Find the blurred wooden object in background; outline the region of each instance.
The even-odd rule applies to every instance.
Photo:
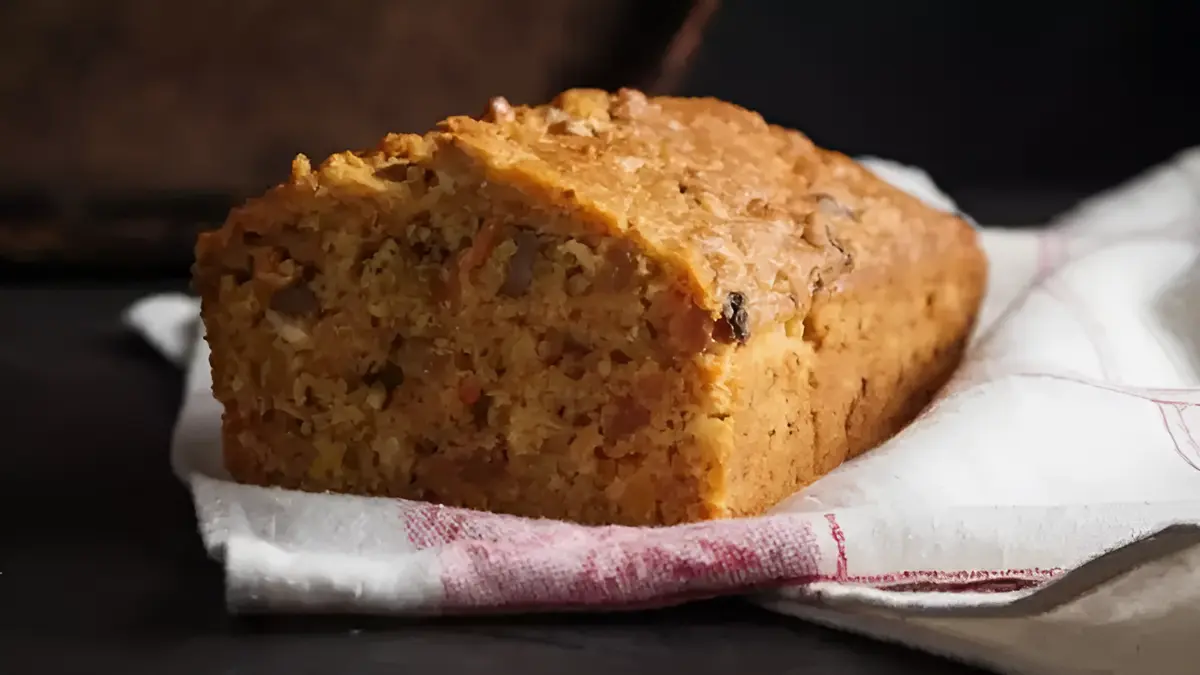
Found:
[[[0,119],[5,151],[0,154],[0,261],[75,262],[114,268],[174,267],[189,258],[194,232],[220,220],[230,205],[281,180],[297,151],[318,158],[342,149],[371,146],[388,131],[422,131],[446,115],[479,112],[489,96],[502,94],[515,102],[539,102],[568,86],[636,86],[665,94],[678,82],[716,5],[715,0],[353,0],[337,3],[314,0],[215,0],[203,3],[178,3],[149,0],[10,0],[0,4]]]

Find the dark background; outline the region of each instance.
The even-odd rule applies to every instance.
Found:
[[[569,86],[638,86],[652,92],[718,96],[759,111],[771,121],[799,128],[819,143],[852,154],[868,153],[922,166],[981,223],[1008,226],[1039,225],[1098,190],[1112,186],[1200,141],[1194,97],[1200,80],[1200,4],[1191,0],[1015,0],[1004,2],[853,0],[820,3],[803,0],[359,0],[214,0],[192,3],[8,0],[0,9],[0,274],[186,275],[196,231],[218,225],[230,207],[281,179],[297,151],[318,159],[334,151],[373,145],[386,131],[421,131],[447,115],[478,112],[484,100],[501,92],[517,103],[538,103]],[[698,49],[675,49],[690,40]]]
[[[798,0],[745,0],[724,3],[686,82],[685,93],[720,96],[759,111],[771,121],[802,129],[818,143],[852,154],[868,153],[922,166],[983,223],[1034,224],[1082,197],[1122,181],[1200,140],[1200,3],[1183,0],[1136,0],[975,2],[948,0],[810,2]],[[1007,194],[1012,201],[1037,200],[1037,205],[1005,203]]]

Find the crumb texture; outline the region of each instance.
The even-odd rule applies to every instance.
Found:
[[[495,98],[478,118],[453,117],[426,135],[389,135],[373,150],[336,154],[317,167],[298,156],[288,181],[232,212],[223,228],[200,237],[194,274],[212,355],[215,396],[224,405],[225,462],[236,479],[256,484],[412,498],[503,512],[588,522],[659,525],[757,513],[899,430],[924,406],[957,364],[984,292],[985,262],[969,225],[895,190],[846,157],[816,147],[800,133],[768,125],[755,113],[712,99],[648,98],[635,91],[572,90],[543,107],[517,107]]]

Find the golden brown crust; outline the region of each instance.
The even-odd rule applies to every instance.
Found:
[[[427,135],[390,135],[375,150],[334,155],[315,169],[299,156],[289,181],[233,212],[224,228],[200,237],[195,274],[213,355],[214,391],[224,405],[227,461],[236,478],[253,482],[424,498],[482,508],[597,522],[664,523],[757,512],[900,429],[923,406],[956,364],[982,298],[986,267],[971,226],[888,185],[843,155],[818,148],[800,133],[771,126],[754,113],[713,99],[647,98],[636,91],[572,90],[543,107],[515,107],[495,98],[480,119],[452,117]],[[450,364],[443,375],[413,378],[412,360],[425,351]],[[403,388],[380,388],[384,362],[410,373]],[[406,251],[436,239],[450,257],[438,263]],[[480,396],[493,403],[481,420],[470,408]],[[561,357],[564,334],[579,354]]]
[[[772,324],[805,314],[814,289],[894,273],[898,264],[911,264],[974,246],[974,230],[957,216],[934,209],[881,180],[844,155],[817,147],[801,133],[767,124],[758,114],[716,99],[650,98],[630,89],[611,94],[594,90],[569,90],[545,107],[516,107],[492,103],[481,119],[451,117],[426,136],[390,135],[376,152],[334,154],[314,173],[305,158],[297,159],[289,182],[231,215],[231,224],[264,234],[280,222],[276,212],[302,193],[371,197],[385,182],[374,174],[399,160],[421,163],[440,149],[460,151],[484,167],[486,176],[567,211],[588,213],[591,223],[640,242],[651,254],[674,267],[707,309],[718,310],[731,291],[748,295],[755,309],[753,323]],[[222,248],[220,231],[201,237],[199,255]]]

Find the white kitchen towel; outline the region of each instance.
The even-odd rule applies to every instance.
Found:
[[[165,354],[188,367],[185,397],[172,448],[173,469],[192,489],[204,544],[225,565],[230,610],[431,613],[652,606],[715,594],[746,593],[769,608],[841,628],[893,640],[1011,673],[1196,673],[1200,648],[1200,198],[1199,148],[1065,215],[1053,227],[1034,232],[982,228],[982,240],[991,262],[989,294],[968,357],[957,375],[922,416],[898,436],[791,497],[766,516],[656,529],[582,526],[481,513],[416,502],[268,489],[231,483],[220,465],[220,409],[211,396],[207,346],[198,336],[196,302],[184,296],[149,297],[129,310],[127,320]],[[955,206],[922,172],[880,160],[867,161],[880,175],[943,209]]]

